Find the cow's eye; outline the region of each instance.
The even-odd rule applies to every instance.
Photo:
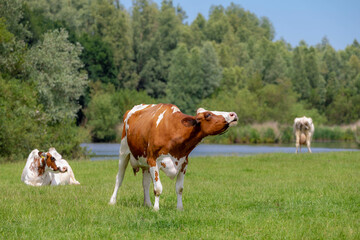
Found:
[[[55,160],[55,158],[53,157],[51,157],[51,161],[54,162]]]
[[[208,118],[212,115],[210,113],[206,113],[205,116],[205,118]]]

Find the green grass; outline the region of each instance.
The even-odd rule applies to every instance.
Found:
[[[26,186],[19,180],[25,163],[0,164],[0,238],[5,239],[141,239],[145,238],[168,239],[360,239],[360,152],[340,152],[338,153],[306,154],[269,154],[244,157],[232,157],[190,158],[186,175],[183,195],[184,211],[180,212],[176,210],[175,182],[167,178],[164,174],[160,175],[163,186],[163,193],[160,199],[160,212],[143,207],[142,175],[134,176],[130,167],[127,169],[124,182],[119,192],[117,205],[113,206],[107,205],[114,187],[117,170],[117,161],[70,161],[76,177],[81,182],[81,186],[37,187]]]

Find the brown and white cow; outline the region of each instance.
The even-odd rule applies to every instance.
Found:
[[[198,109],[196,116],[190,116],[182,113],[176,105],[168,104],[147,105],[141,104],[134,107],[124,115],[123,124],[124,122],[120,150],[119,169],[116,178],[116,182],[114,191],[109,203],[115,205],[118,190],[122,183],[125,171],[129,161],[135,173],[141,168],[143,175],[144,205],[151,207],[152,205],[150,198],[149,191],[151,181],[153,182],[155,198],[154,210],[159,210],[159,198],[162,192],[162,185],[160,181],[159,168],[169,177],[173,179],[177,177],[175,189],[177,194],[177,208],[181,210],[183,207],[182,200],[183,184],[188,162],[188,155],[204,137],[211,135],[216,135],[222,133],[232,126],[237,124],[238,116],[233,112],[208,111],[202,108]]]
[[[308,151],[308,152],[312,152],[310,147],[313,134],[314,134],[314,125],[312,119],[304,116],[300,118],[295,118],[294,121],[293,129],[295,134],[296,140],[296,149],[295,153],[298,153],[298,149],[300,146],[300,153],[301,151],[301,145],[307,145]]]
[[[76,184],[80,184],[77,180],[76,182],[74,175],[70,166],[66,160],[62,159],[61,155],[57,152],[55,148],[50,148],[48,152],[40,152],[36,149],[32,151],[29,155],[25,166],[22,173],[21,179],[25,184],[33,186],[55,185]]]

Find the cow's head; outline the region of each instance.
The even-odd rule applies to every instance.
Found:
[[[216,135],[222,133],[228,129],[229,127],[234,126],[237,124],[238,118],[236,113],[234,112],[209,111],[202,108],[197,109],[197,114],[195,118],[196,122],[200,125],[201,129],[202,132],[206,135]]]
[[[65,172],[67,171],[67,167],[61,166],[61,165],[60,161],[58,161],[48,152],[39,152],[38,154],[41,158],[44,163],[45,161],[45,172],[46,170],[55,171]]]
[[[312,119],[310,118],[308,118],[304,116],[305,117],[299,118],[295,118],[294,123],[295,121],[296,129],[300,130],[305,131],[311,130],[312,126],[313,122],[312,124]]]

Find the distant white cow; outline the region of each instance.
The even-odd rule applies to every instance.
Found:
[[[21,179],[25,184],[33,186],[54,185],[76,184],[80,184],[75,178],[72,170],[70,166],[66,160],[62,159],[61,155],[57,152],[55,148],[50,148],[48,152],[41,152],[36,149],[32,151],[29,155],[25,166],[22,173]]]
[[[304,116],[300,118],[295,118],[293,127],[296,139],[296,152],[294,153],[298,153],[298,149],[300,145],[300,153],[301,151],[301,145],[305,145],[306,143],[308,150],[308,152],[312,152],[310,148],[312,137],[314,133],[314,125],[312,119]]]

